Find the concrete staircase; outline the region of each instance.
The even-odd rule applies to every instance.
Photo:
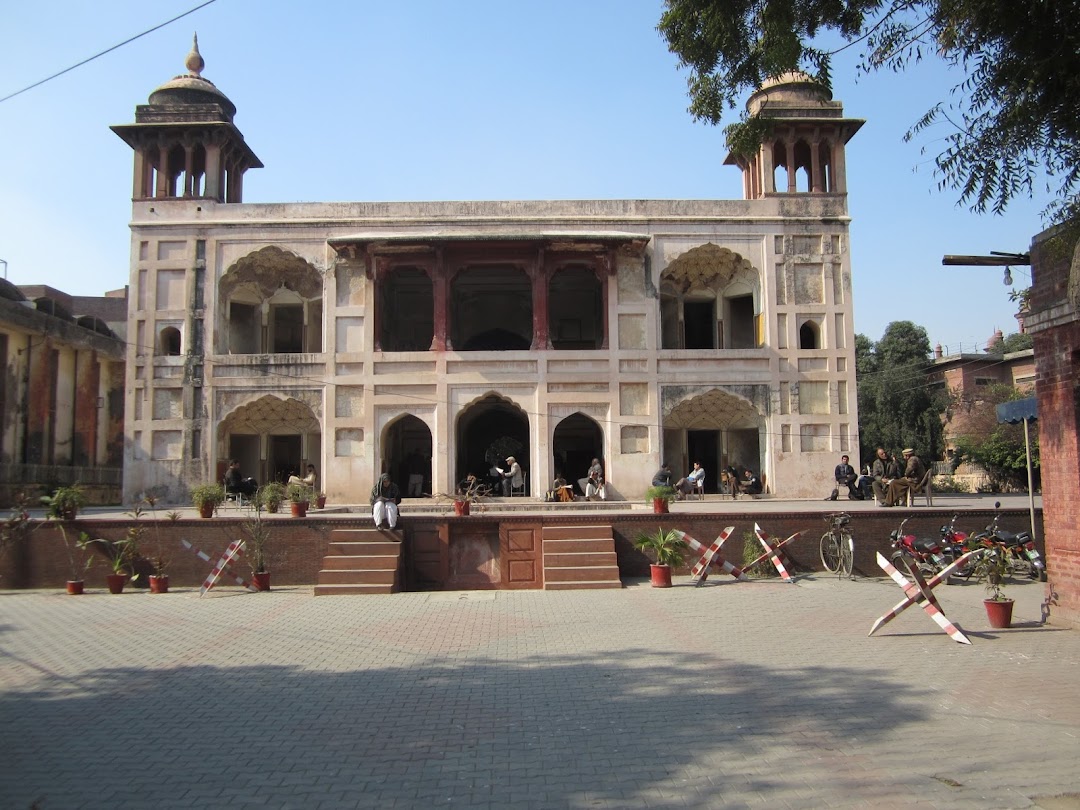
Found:
[[[595,525],[591,526],[565,526],[543,527],[542,540],[545,590],[622,588],[611,526]]]
[[[328,553],[324,558],[313,595],[391,594],[401,591],[401,568],[402,546],[399,533],[394,530],[380,530],[373,528],[337,529],[331,532]]]

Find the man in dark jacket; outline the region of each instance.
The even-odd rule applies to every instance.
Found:
[[[395,528],[399,517],[397,504],[401,501],[400,491],[397,485],[393,483],[388,473],[383,473],[380,477],[379,481],[372,490],[370,497],[373,519],[377,528]]]
[[[862,495],[855,489],[855,483],[858,477],[854,469],[850,464],[848,455],[841,456],[841,463],[836,466],[834,470],[834,478],[836,485],[831,494],[826,500],[837,500],[840,486],[846,486],[848,490],[848,496],[850,500],[862,500]]]

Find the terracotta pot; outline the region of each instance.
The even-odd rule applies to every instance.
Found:
[[[280,503],[274,502],[268,502],[266,506],[269,513],[278,513],[280,508]]]
[[[654,514],[664,514],[669,513],[669,501],[665,498],[653,498],[653,506]]]
[[[163,594],[168,592],[169,584],[169,576],[159,576],[151,575],[149,578],[149,589],[151,593],[158,594]]]
[[[470,514],[470,507],[471,505],[469,501],[460,501],[456,500],[453,502],[454,514],[458,516],[466,516]]]
[[[202,518],[208,519],[214,517],[215,505],[213,502],[206,502],[199,507],[199,511]]]
[[[61,510],[61,519],[65,521],[73,521],[77,517],[78,511],[78,507],[68,507]]]
[[[1011,627],[1011,623],[1014,601],[1010,599],[999,601],[989,599],[985,599],[984,604],[991,627],[1002,629]]]
[[[80,595],[84,593],[84,581],[80,580],[76,581],[67,581],[66,585],[67,593],[70,595]]]
[[[291,501],[291,513],[293,517],[301,518],[305,517],[308,509],[309,503],[308,501]]]
[[[326,502],[326,496],[317,496],[315,503],[315,508],[320,509],[324,509]]]
[[[253,583],[258,591],[270,591],[270,572],[253,573]]]
[[[650,564],[651,578],[651,583],[653,587],[662,588],[667,588],[672,587],[672,568],[668,565],[662,565]]]
[[[106,577],[109,593],[114,594],[120,594],[123,592],[128,576],[127,574],[107,574]]]

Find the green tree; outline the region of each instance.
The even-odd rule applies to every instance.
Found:
[[[696,119],[718,124],[742,95],[787,72],[800,71],[831,90],[831,58],[843,48],[858,46],[863,50],[859,71],[900,70],[924,58],[939,57],[960,70],[962,79],[907,132],[909,140],[938,122],[950,127],[934,165],[939,188],[953,188],[974,212],[1003,211],[1014,197],[1030,194],[1043,172],[1057,183],[1057,200],[1046,213],[1061,222],[1080,212],[1077,194],[1080,171],[1080,0],[719,0],[667,0],[658,27],[689,76],[690,111]],[[741,154],[759,143],[768,121],[752,120],[746,115],[726,129],[729,148]]]
[[[1033,348],[1033,340],[1029,334],[1023,333],[1013,333],[1002,338],[1001,340],[996,340],[987,347],[987,353],[1000,356],[1007,354]]]
[[[966,411],[965,434],[954,437],[958,462],[966,460],[982,466],[986,471],[993,491],[1027,489],[1027,453],[1022,425],[998,424],[996,413],[996,404],[1026,398],[1031,394],[1005,384],[995,384],[980,390],[978,401],[965,401],[956,394],[951,394],[948,412],[963,407]],[[1034,487],[1039,488],[1040,455],[1037,430],[1029,429]]]
[[[943,396],[935,392],[927,382],[927,371],[930,365],[930,343],[925,329],[908,320],[889,323],[880,341],[873,343],[864,335],[856,335],[856,370],[860,424],[860,449],[863,460],[872,459],[876,447],[881,446],[894,452],[905,447],[913,447],[926,463],[939,457],[942,446],[942,428],[941,417],[945,404]]]

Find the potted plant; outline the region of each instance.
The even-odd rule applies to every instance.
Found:
[[[199,511],[202,518],[212,518],[216,510],[225,499],[225,491],[222,484],[214,483],[203,483],[192,488],[191,495],[193,504]]]
[[[646,493],[646,500],[653,502],[653,510],[655,514],[663,514],[669,512],[669,503],[675,498],[676,494],[674,487],[667,485],[655,485],[649,487]]]
[[[268,556],[271,531],[270,525],[263,519],[262,504],[256,499],[254,506],[254,515],[244,523],[244,530],[247,535],[244,545],[244,556],[250,566],[255,587],[260,591],[270,591],[270,573],[268,569]]]
[[[323,509],[325,506],[327,497],[325,492],[319,492],[315,494],[315,509]]]
[[[69,563],[69,578],[66,583],[67,593],[71,595],[79,595],[84,593],[84,577],[94,563],[94,555],[88,552],[85,543],[87,536],[83,533],[80,541],[73,541],[68,538],[63,524],[58,521],[56,525],[60,532]]]
[[[455,492],[451,495],[440,493],[437,497],[438,501],[451,500],[454,514],[458,516],[470,516],[472,505],[481,503],[489,490],[483,485],[479,481],[474,475],[470,475],[459,484]]]
[[[169,580],[167,573],[168,566],[171,562],[171,548],[161,535],[156,517],[156,496],[149,494],[144,494],[143,501],[154,513],[154,543],[149,557],[153,572],[148,578],[150,593],[161,594],[168,592]],[[136,520],[142,513],[141,506],[133,510],[132,515]]]
[[[1004,592],[1005,580],[1009,572],[1009,565],[1005,548],[997,544],[989,544],[980,553],[973,566],[973,573],[980,580],[985,578],[988,597],[983,601],[991,627],[1001,629],[1009,628],[1011,623],[1014,600],[1006,596]]]
[[[287,494],[285,485],[277,481],[273,481],[264,485],[257,490],[255,498],[257,508],[260,504],[270,513],[278,513],[280,508],[281,503],[285,500]]]
[[[672,587],[671,573],[673,565],[682,562],[682,553],[688,544],[673,530],[666,530],[661,527],[654,533],[643,532],[635,538],[634,544],[637,549],[644,552],[651,552],[656,561],[650,565],[651,575],[651,583],[653,587]]]
[[[46,507],[48,516],[60,520],[74,520],[77,515],[79,508],[86,505],[86,495],[80,484],[75,484],[57,488],[51,496],[42,496],[41,501]]]
[[[291,504],[291,512],[293,517],[306,517],[306,513],[310,503],[311,489],[307,485],[296,483],[287,486],[287,494]]]

